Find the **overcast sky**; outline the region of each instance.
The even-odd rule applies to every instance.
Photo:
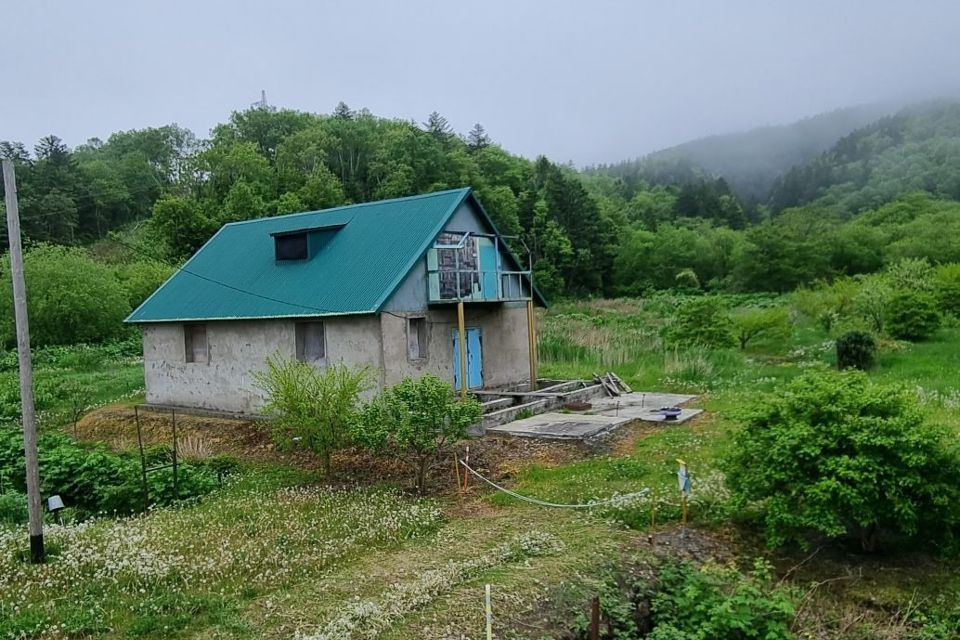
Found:
[[[0,138],[34,142],[52,132],[72,146],[117,130],[177,123],[203,136],[233,110],[247,108],[265,89],[270,105],[329,113],[338,101],[382,115],[422,121],[436,109],[461,133],[480,121],[493,139],[515,153],[583,164],[621,160],[700,136],[786,122],[841,106],[884,100],[958,93],[960,79],[960,2],[950,0],[774,1],[523,1],[260,1],[0,1],[0,49],[4,83],[0,93]]]

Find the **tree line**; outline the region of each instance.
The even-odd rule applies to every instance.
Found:
[[[634,172],[578,171],[541,157],[532,160],[507,153],[478,123],[465,135],[456,134],[445,118],[434,111],[422,122],[383,118],[341,103],[329,115],[260,107],[234,113],[204,140],[176,125],[115,133],[105,141],[93,139],[71,150],[55,135],[41,139],[31,151],[19,142],[0,142],[0,155],[11,157],[17,165],[23,229],[28,241],[87,246],[118,260],[149,259],[175,265],[191,255],[224,223],[471,185],[502,233],[522,238],[539,286],[550,298],[641,294],[665,288],[723,291],[786,291],[815,280],[875,271],[903,257],[925,258],[935,263],[952,261],[954,250],[946,240],[960,209],[960,168],[936,165],[936,158],[960,148],[960,107],[947,105],[938,110],[902,113],[860,130],[817,159],[779,179],[768,202],[744,202],[724,179],[677,161],[664,160]],[[133,250],[108,249],[111,238]],[[913,168],[898,174],[897,161]]]

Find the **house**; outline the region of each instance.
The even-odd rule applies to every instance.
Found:
[[[321,367],[331,363],[372,367],[379,388],[432,372],[460,390],[528,383],[537,376],[533,306],[546,304],[531,282],[530,270],[519,263],[469,187],[410,197],[225,224],[196,254],[126,319],[142,327],[147,403],[251,415],[264,401],[252,382],[251,372],[263,368],[267,357],[276,353]]]

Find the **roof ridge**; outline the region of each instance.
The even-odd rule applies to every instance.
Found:
[[[222,227],[262,222],[293,218],[299,216],[342,211],[361,207],[428,198],[471,191],[471,187],[456,188],[422,194],[379,200],[342,205],[325,209],[292,213],[275,216],[268,216],[246,220],[225,223]]]

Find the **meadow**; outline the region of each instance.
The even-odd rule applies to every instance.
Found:
[[[674,556],[698,562],[713,557],[746,571],[758,557],[772,563],[778,582],[758,590],[794,589],[793,633],[799,638],[948,638],[960,615],[954,604],[960,597],[955,560],[909,550],[867,557],[843,548],[818,550],[814,561],[804,561],[809,551],[765,548],[749,518],[731,508],[721,462],[745,405],[807,371],[835,368],[834,335],[816,319],[796,309],[792,296],[730,296],[724,301],[732,310],[781,308],[789,310],[791,332],[753,340],[745,349],[674,345],[667,337],[685,296],[662,295],[649,299],[621,299],[557,304],[540,317],[541,375],[550,378],[575,378],[613,370],[638,390],[692,393],[706,413],[688,424],[650,428],[631,427],[610,443],[559,461],[518,463],[507,481],[521,493],[556,502],[581,502],[650,488],[650,493],[630,503],[582,512],[542,510],[475,486],[469,494],[419,498],[388,482],[333,486],[316,471],[283,464],[243,463],[223,487],[206,496],[122,518],[102,516],[64,525],[48,523],[49,564],[37,567],[23,563],[26,542],[22,527],[0,527],[0,638],[482,638],[484,583],[493,584],[497,638],[583,637],[583,617],[592,594],[605,593],[605,616],[624,611],[623,588]],[[923,342],[883,341],[871,378],[905,385],[916,395],[926,416],[959,432],[960,327],[950,321]],[[86,402],[135,401],[141,385],[138,358],[112,346],[51,353],[38,370],[59,381],[47,399],[45,429],[71,431],[71,381],[92,386]],[[690,538],[679,538],[680,499],[676,489],[676,458],[688,461],[694,480]]]

